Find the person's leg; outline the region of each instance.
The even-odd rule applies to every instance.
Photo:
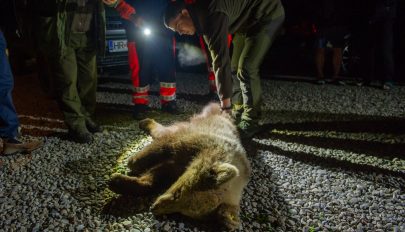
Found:
[[[81,111],[85,118],[85,123],[88,130],[93,133],[100,132],[101,129],[93,120],[96,104],[97,78],[96,55],[96,49],[93,47],[86,47],[84,48],[78,49],[76,54],[78,73],[78,81],[77,79],[78,92],[81,104]]]
[[[166,112],[171,113],[177,113],[176,96],[176,80],[175,57],[174,36],[170,33],[171,34],[163,35],[159,38],[156,38],[156,43],[154,47],[150,52],[153,53],[153,63],[156,68],[158,73],[158,77],[160,84],[160,95],[161,109]],[[159,57],[158,59],[155,57]]]
[[[63,113],[65,122],[69,130],[69,137],[74,141],[80,143],[88,143],[92,141],[92,136],[89,132],[86,126],[85,121],[86,116],[82,113],[82,105],[79,94],[77,78],[78,72],[78,68],[76,56],[76,49],[69,46],[67,46],[64,56],[60,58],[55,62],[54,73],[55,81],[54,79],[55,91],[57,95],[57,100],[59,107]]]
[[[375,66],[375,56],[377,36],[375,23],[371,24],[364,25],[361,29],[361,49],[360,70],[360,74],[363,84],[367,85],[371,83],[374,78]]]
[[[244,48],[245,41],[245,37],[244,35],[240,33],[236,33],[234,36],[232,43],[233,43],[233,48],[231,60],[231,69],[233,81],[233,91],[232,104],[238,109],[241,107],[243,103],[242,94],[240,86],[240,82],[237,75],[240,57]]]
[[[340,78],[340,73],[342,61],[342,48],[339,47],[331,49],[333,50],[332,64],[333,68],[332,80],[335,81],[336,81],[340,84],[344,84],[345,83],[341,80],[339,80]]]
[[[383,80],[382,78],[383,85],[383,89],[387,90],[391,89],[393,85],[392,81],[394,77],[395,74],[393,47],[394,40],[393,35],[393,20],[387,20],[381,24],[382,29],[381,27],[381,48],[383,68]]]
[[[0,155],[11,155],[17,153],[27,153],[32,151],[42,146],[42,141],[36,140],[28,142],[22,142],[17,139],[18,134],[19,122],[18,118],[12,99],[12,91],[14,82],[13,77],[6,53],[6,41],[4,37],[2,32],[0,30],[0,137],[3,141],[3,147],[2,151]]]
[[[262,95],[260,76],[259,73],[261,64],[274,39],[277,32],[285,18],[281,17],[270,23],[267,28],[257,34],[251,35],[247,35],[244,41],[243,49],[239,58],[237,76],[240,82],[240,86],[242,94],[245,111],[249,116],[249,117],[254,119],[258,117],[261,111]]]
[[[14,82],[10,66],[6,52],[6,41],[4,37],[2,32],[0,30],[0,127],[0,138],[15,138],[18,134],[19,121],[12,99],[12,91]]]
[[[146,114],[150,109],[148,105],[149,104],[149,100],[148,96],[149,92],[149,83],[148,70],[150,70],[150,65],[144,57],[145,50],[142,41],[137,36],[138,31],[136,27],[131,22],[124,20],[123,23],[125,27],[127,39],[128,55],[128,62],[129,66],[133,90],[132,97],[132,103],[134,104],[133,111],[133,115],[135,119],[142,119],[146,117]]]
[[[144,91],[140,91],[141,89],[144,90],[147,84],[141,83],[140,76],[140,65],[138,45],[136,42],[136,36],[137,30],[133,24],[124,19],[123,24],[125,27],[127,39],[128,55],[128,61],[130,72],[132,84],[134,90],[132,94],[132,101],[134,105],[147,105],[148,101],[147,90],[144,94]]]
[[[133,57],[138,63],[139,67],[139,71],[137,75],[134,75],[132,80],[134,88],[133,98],[134,108],[133,115],[135,119],[143,119],[148,116],[146,115],[150,109],[148,105],[149,103],[149,98],[150,80],[152,79],[153,71],[153,58],[156,57],[151,57],[149,49],[145,41],[138,39],[139,42],[135,42],[134,45],[136,44],[137,46],[130,50],[137,52]]]
[[[345,44],[345,40],[344,38],[347,33],[347,31],[345,27],[341,27],[337,26],[338,27],[333,27],[328,36],[328,39],[332,46],[332,82],[341,85],[345,85],[345,83],[342,79],[340,75],[340,73],[342,65],[343,53],[342,55],[343,48]]]
[[[243,99],[244,112],[242,113],[241,120],[238,126],[243,132],[243,137],[250,137],[259,130],[258,120],[261,114],[262,94],[259,71],[260,66],[278,31],[284,21],[284,17],[280,17],[272,22],[263,30],[257,34],[251,35],[247,35],[244,41],[244,45],[239,59],[237,75],[240,82],[240,86]]]
[[[316,76],[318,80],[324,80],[324,73],[325,55],[325,48],[323,48],[317,47],[315,50],[315,60]]]
[[[84,115],[82,115],[80,98],[78,93],[77,84],[77,73],[76,50],[70,47],[66,48],[65,56],[61,58],[56,62],[55,73],[55,86],[57,94],[58,101],[60,108],[64,114],[65,122],[70,129],[84,129],[85,127]]]
[[[315,42],[315,50],[314,59],[316,74],[316,79],[315,83],[320,85],[325,84],[325,81],[324,70],[326,46],[328,41],[325,35],[319,35]],[[323,34],[325,33],[320,33]]]

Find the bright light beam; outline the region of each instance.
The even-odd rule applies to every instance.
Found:
[[[144,35],[148,36],[151,35],[151,30],[149,28],[145,28],[143,31]]]

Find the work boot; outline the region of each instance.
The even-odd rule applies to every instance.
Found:
[[[241,117],[244,110],[243,105],[234,104],[232,107],[231,115],[234,120],[235,124],[237,125],[241,121]]]
[[[150,110],[150,107],[148,105],[142,104],[135,104],[133,108],[133,117],[138,120],[143,120],[141,119],[147,118],[147,114]]]
[[[261,125],[259,125],[257,121],[253,120],[251,120],[241,119],[241,120],[238,125],[238,129],[240,134],[241,139],[248,139],[252,138],[255,134],[259,133],[263,129]]]
[[[93,135],[89,132],[87,128],[83,128],[85,129],[69,129],[68,134],[69,138],[73,141],[77,143],[85,144],[86,143],[91,143],[93,140]]]
[[[259,120],[257,116],[253,119],[251,115],[252,115],[252,108],[247,107],[243,107],[243,111],[240,117],[240,121],[237,125],[238,129],[239,130],[241,139],[249,139],[259,132],[263,129],[258,123]]]
[[[33,140],[29,142],[22,142],[14,138],[3,139],[3,149],[1,154],[4,155],[13,155],[19,153],[29,153],[39,148],[43,145],[43,142],[39,140]]]
[[[97,124],[97,123],[90,119],[86,119],[86,127],[90,133],[97,133],[102,132],[102,130],[101,126]]]
[[[337,85],[341,86],[345,86],[346,84],[347,83],[343,80],[339,78],[332,78],[332,79],[331,83]]]
[[[178,112],[178,108],[176,102],[177,101],[168,101],[170,102],[163,103],[161,107],[162,111],[165,112],[172,114],[177,114]]]
[[[382,88],[384,90],[388,90],[392,89],[394,85],[393,84],[391,81],[387,81],[383,83]]]

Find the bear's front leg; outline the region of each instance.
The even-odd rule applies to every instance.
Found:
[[[232,231],[239,229],[240,225],[240,219],[239,215],[240,207],[237,205],[232,205],[224,203],[218,207],[217,212],[217,218],[218,222],[224,226],[227,230]]]

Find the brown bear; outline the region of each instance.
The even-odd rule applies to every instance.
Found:
[[[244,188],[247,184],[251,173],[251,168],[244,149],[240,141],[237,130],[230,116],[221,110],[218,104],[211,103],[203,109],[201,113],[193,117],[187,122],[179,122],[167,127],[160,124],[151,119],[140,120],[139,127],[152,136],[153,142],[128,160],[128,166],[131,172],[127,175],[113,174],[110,183],[110,189],[116,193],[143,196],[151,194],[162,193],[151,206],[152,212],[156,215],[179,213],[195,219],[200,219],[213,215],[230,230],[238,229],[240,225],[239,213],[241,196]]]

